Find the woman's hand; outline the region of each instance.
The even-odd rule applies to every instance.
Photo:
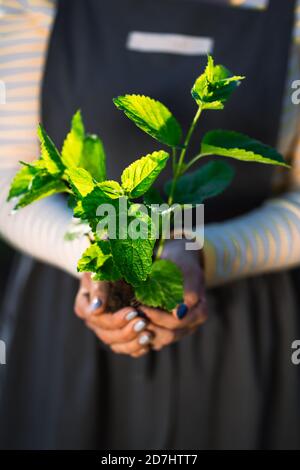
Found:
[[[109,294],[109,283],[105,282],[95,282],[91,280],[90,274],[86,273],[82,276],[80,287],[75,300],[75,304],[74,308],[75,312],[97,336],[100,340],[111,348],[116,353],[131,355],[133,357],[140,357],[148,352],[150,343],[153,337],[153,333],[147,328],[149,322],[145,319],[138,316],[138,312],[133,307],[126,307],[114,313],[110,313],[106,312],[106,305]]]
[[[184,277],[184,303],[178,306],[171,314],[162,310],[147,307],[143,305],[141,309],[146,315],[150,321],[148,328],[153,334],[152,345],[153,349],[158,350],[192,333],[207,320],[207,306],[206,302],[203,272],[200,261],[199,251],[188,251],[185,247],[185,240],[173,240],[166,243],[162,257],[170,260],[176,263],[182,270]]]
[[[139,357],[147,353],[151,347],[157,351],[170,344],[192,333],[207,320],[207,310],[203,277],[198,251],[186,251],[184,240],[171,240],[166,245],[162,257],[173,261],[181,267],[184,277],[184,303],[178,306],[172,313],[142,305],[139,309],[145,314],[147,318],[139,317],[137,310],[131,307],[126,307],[114,313],[106,312],[106,304],[109,293],[109,283],[103,282],[93,282],[89,274],[85,273],[81,280],[81,285],[75,301],[75,312],[97,336],[100,340],[109,346],[114,352]]]

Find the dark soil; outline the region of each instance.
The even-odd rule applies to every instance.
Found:
[[[123,281],[119,281],[110,283],[110,292],[108,304],[107,306],[109,311],[114,312],[122,308],[130,306],[137,308],[140,304],[135,298],[132,286]]]

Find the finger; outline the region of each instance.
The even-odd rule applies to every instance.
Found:
[[[97,327],[94,325],[89,325],[94,327],[97,335],[104,343],[111,345],[121,343],[126,343],[131,341],[137,338],[143,330],[144,331],[147,327],[148,322],[144,319],[134,319],[129,322],[126,326],[120,329],[110,330]]]
[[[150,350],[149,346],[148,348],[143,348],[141,349],[137,352],[131,354],[131,357],[136,358],[142,357],[143,356],[147,354],[147,352],[148,354]]]
[[[81,287],[78,292],[76,296],[74,306],[74,310],[76,314],[79,318],[84,319],[86,315],[86,311],[88,310],[90,304],[89,293],[85,288]]]
[[[81,277],[80,280],[80,288],[86,289],[89,293],[91,285],[92,281],[91,278],[91,274],[87,272],[84,272]]]
[[[126,326],[129,322],[138,317],[138,312],[132,307],[126,307],[114,313],[104,313],[100,315],[94,314],[91,315],[86,319],[88,323],[100,328],[109,330],[113,330],[122,328]]]
[[[103,281],[93,282],[92,280],[90,288],[90,303],[88,309],[86,313],[87,316],[91,314],[98,315],[105,312],[107,301],[109,294],[109,290],[110,286],[108,282]]]
[[[190,329],[172,330],[156,326],[157,325],[149,324],[147,329],[153,333],[153,338],[151,344],[152,349],[158,351],[167,346],[179,340],[183,337],[189,333]]]
[[[135,339],[129,342],[125,343],[121,343],[113,344],[111,347],[112,351],[119,354],[126,354],[131,355],[139,352],[140,350],[149,348],[150,344],[153,339],[153,335],[154,334],[149,331],[144,331]]]
[[[185,280],[184,291],[184,302],[178,305],[172,312],[174,317],[180,320],[184,319],[190,310],[196,306],[200,302],[206,303],[205,291],[203,283],[199,277],[192,275],[194,276],[188,276],[187,280]]]
[[[206,321],[208,316],[207,309],[206,299],[203,299],[198,302],[193,308],[189,309],[187,314],[185,318],[182,320],[180,320],[180,324],[186,328],[190,329],[196,326],[200,326],[201,325]]]
[[[158,309],[151,308],[143,305],[140,308],[146,315],[150,321],[154,323],[156,326],[160,326],[164,328],[171,329],[181,329],[185,327],[189,324],[190,320],[190,312],[186,306],[186,313],[184,318],[179,319],[177,315],[173,315],[171,313]]]
[[[149,320],[155,324],[156,326],[160,326],[164,328],[172,329],[179,328],[180,324],[180,322],[173,317],[172,314],[163,310],[153,308],[143,305],[140,308],[145,314]]]
[[[206,298],[205,298],[200,301],[199,301],[197,305],[192,309],[191,314],[192,319],[191,324],[192,327],[201,325],[207,321],[208,317],[208,310]]]

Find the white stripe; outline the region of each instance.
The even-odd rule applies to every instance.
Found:
[[[161,33],[154,33],[133,31],[128,34],[126,45],[127,49],[143,52],[147,52],[166,53],[188,55],[194,56],[201,55],[205,55],[212,53],[214,42],[212,38],[173,34]]]

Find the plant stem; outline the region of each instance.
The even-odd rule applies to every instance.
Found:
[[[202,106],[199,106],[189,129],[184,142],[184,145],[179,157],[178,163],[173,167],[174,175],[171,189],[168,200],[168,204],[170,207],[173,203],[174,198],[174,194],[176,187],[177,182],[179,178],[183,173],[184,160],[190,141],[198,121],[201,115],[202,110]],[[162,234],[159,243],[156,255],[156,259],[160,258],[163,251],[164,246],[165,242],[165,237],[163,233]],[[175,172],[174,170],[175,166]]]
[[[176,158],[177,150],[174,146],[172,149],[172,169],[174,174],[176,169],[176,163],[177,165]]]
[[[191,138],[201,114],[202,110],[201,106],[199,106],[188,132],[184,142],[184,145],[179,157],[178,163],[176,166],[176,168],[169,197],[168,201],[168,205],[172,205],[174,197],[174,193],[176,186],[178,178],[181,176],[182,172],[182,168],[184,163],[184,159],[190,142]]]
[[[183,171],[183,173],[187,172],[191,167],[192,166],[200,159],[206,156],[211,155],[211,153],[209,152],[204,152],[206,153],[201,153],[197,155],[187,163]]]

